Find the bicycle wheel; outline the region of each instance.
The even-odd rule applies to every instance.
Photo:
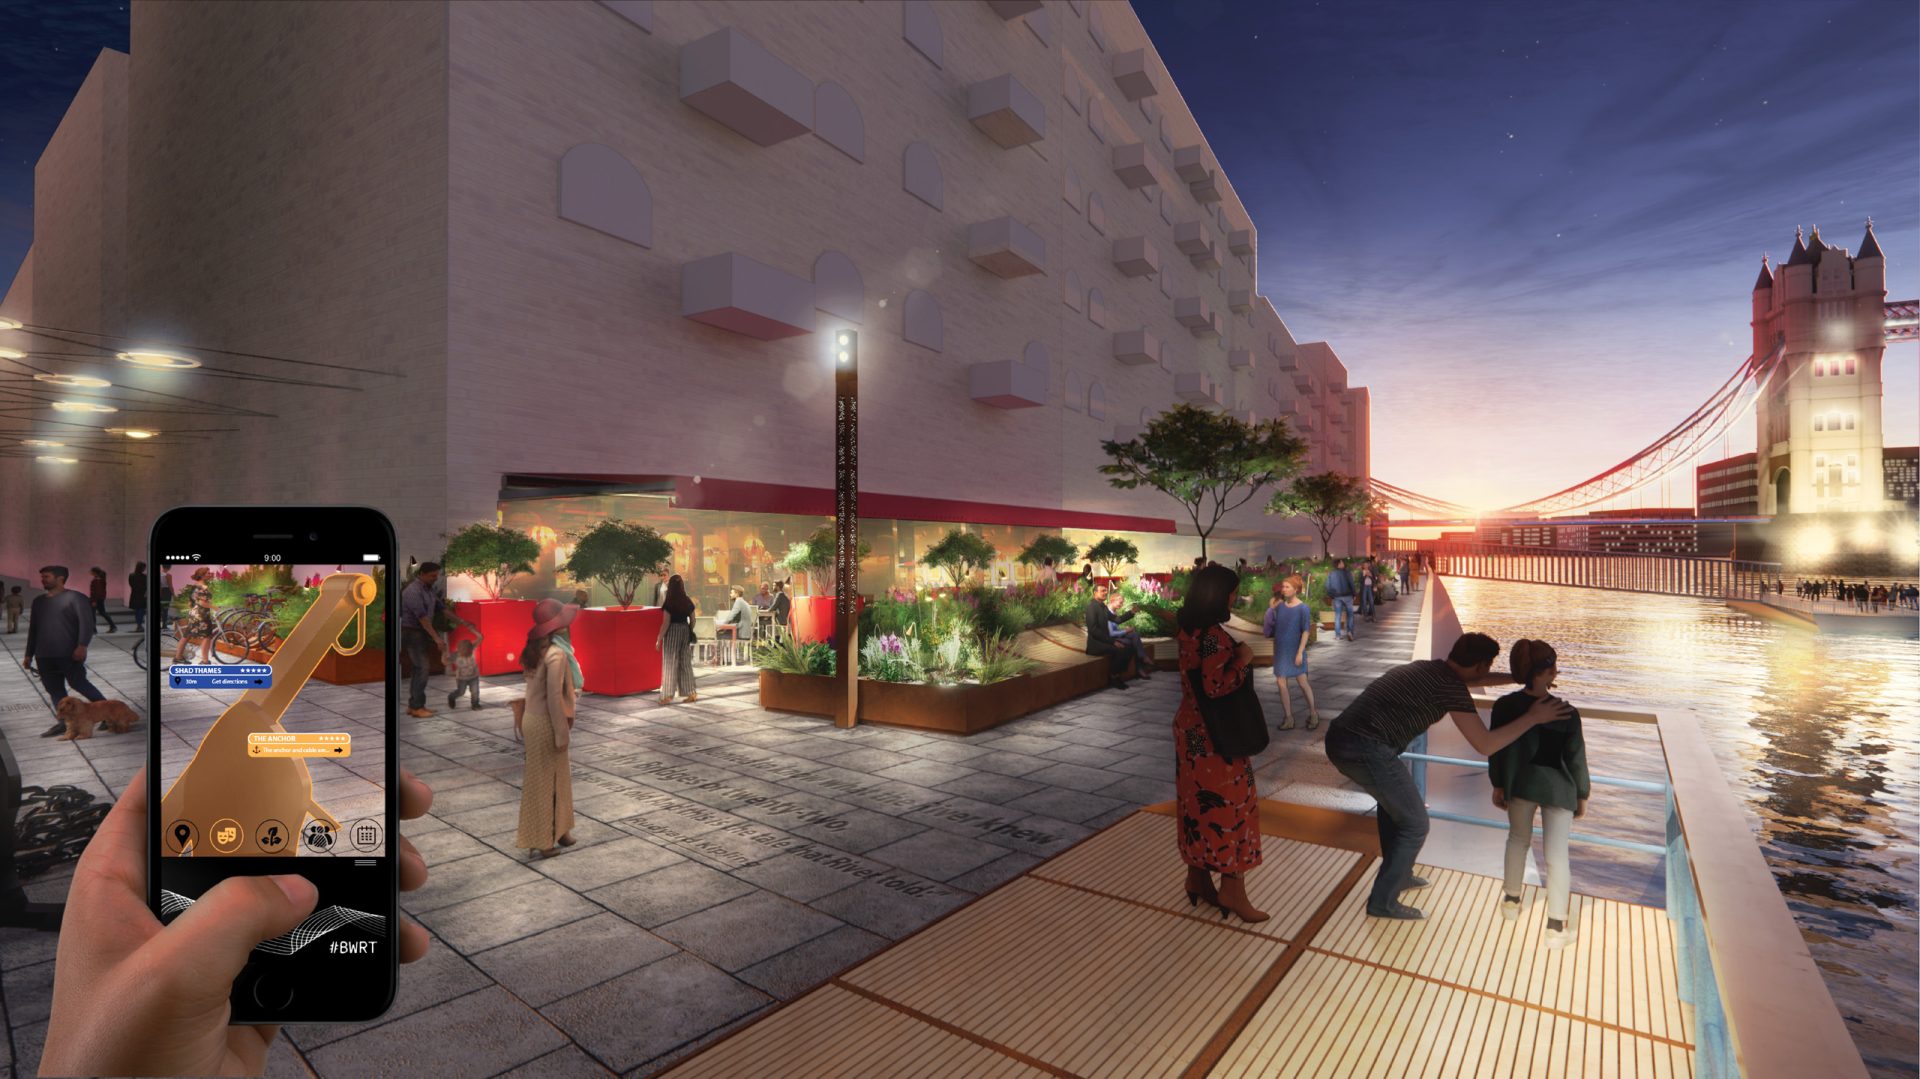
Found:
[[[224,664],[234,664],[250,662],[251,652],[251,638],[240,630],[230,628],[216,631],[212,644],[212,655],[214,662]]]

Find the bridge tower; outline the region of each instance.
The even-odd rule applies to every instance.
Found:
[[[1764,261],[1752,295],[1753,351],[1763,359],[1784,339],[1784,351],[1756,403],[1756,463],[1761,513],[1771,515],[1827,511],[1878,511],[1884,509],[1881,366],[1884,351],[1885,261],[1869,220],[1858,254],[1824,243],[1816,226],[1808,238],[1797,232],[1792,254],[1776,273]]]

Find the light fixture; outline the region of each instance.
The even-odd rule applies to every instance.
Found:
[[[843,332],[838,337],[838,343],[843,349],[852,342],[849,334]]]
[[[53,385],[78,388],[106,388],[112,385],[110,381],[96,377],[70,374],[37,374],[33,376],[35,381]]]
[[[64,442],[52,440],[34,438],[20,439],[20,444],[27,447],[46,448],[61,448],[65,446]]]
[[[117,411],[116,407],[85,401],[56,401],[51,404],[54,410],[64,412],[95,413],[112,413]]]
[[[41,462],[63,464],[68,464],[77,463],[77,459],[71,457],[52,455],[37,455],[36,460]]]
[[[139,366],[160,369],[188,369],[203,366],[199,360],[182,354],[163,350],[142,349],[123,351],[116,354],[119,360]]]
[[[19,360],[24,359],[27,355],[26,351],[7,347],[0,347],[0,359],[11,360]]]
[[[23,328],[23,323],[15,319],[0,316],[0,330],[17,330]]]
[[[110,427],[105,429],[108,434],[118,435],[128,438],[142,440],[155,437],[159,432],[151,429],[138,428]]]

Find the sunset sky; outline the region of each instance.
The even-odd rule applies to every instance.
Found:
[[[1544,495],[1597,473],[1651,442],[1708,397],[1750,351],[1749,294],[1763,252],[1784,260],[1798,225],[1819,225],[1827,242],[1857,250],[1869,214],[1888,259],[1889,299],[1920,298],[1920,7],[1888,2],[1528,3],[1138,1],[1135,6],[1259,232],[1261,285],[1298,340],[1328,340],[1373,400],[1373,471],[1390,483],[1489,509]],[[1915,344],[1888,349],[1884,414],[1888,445],[1913,445],[1920,436]],[[1736,425],[1731,452],[1752,449],[1751,420]],[[1691,472],[1673,485],[1670,501],[1691,504]]]

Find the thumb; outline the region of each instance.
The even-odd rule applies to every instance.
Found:
[[[311,914],[317,902],[317,888],[302,875],[288,875],[232,877],[217,883],[165,928],[156,941],[163,949],[161,969],[178,972],[180,992],[190,996],[205,994],[207,1003],[227,1000],[232,984],[258,943],[292,930]]]

